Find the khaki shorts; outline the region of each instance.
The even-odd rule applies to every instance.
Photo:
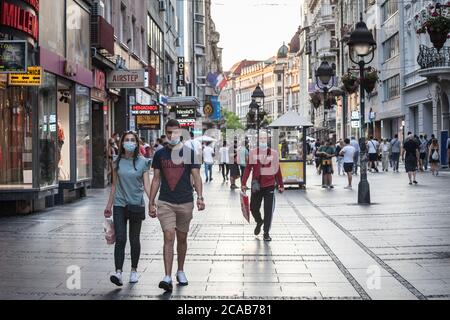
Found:
[[[194,203],[193,202],[177,205],[162,201],[158,201],[158,217],[163,231],[176,230],[184,233],[188,233],[190,229],[190,223],[193,218]]]

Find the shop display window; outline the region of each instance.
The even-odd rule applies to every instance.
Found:
[[[77,169],[77,181],[90,178],[91,176],[91,145],[92,141],[91,136],[91,113],[90,92],[89,88],[78,85],[76,87],[76,147]]]
[[[59,181],[71,181],[71,153],[70,140],[71,142],[70,120],[72,97],[72,86],[67,82],[58,79],[57,117],[57,141],[56,162],[58,165],[57,171],[58,173]]]
[[[39,131],[39,166],[40,170],[39,181],[40,187],[54,186],[58,180],[57,164],[58,142],[58,129],[56,109],[57,107],[57,99],[56,76],[45,72],[43,79],[42,85],[39,90],[39,107],[38,111]]]
[[[33,111],[32,105],[36,102],[37,92],[37,88],[18,87],[8,86],[3,81],[0,86],[0,184],[0,188],[16,188],[25,189],[33,187],[32,153]]]

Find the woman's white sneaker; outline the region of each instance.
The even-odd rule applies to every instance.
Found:
[[[132,271],[130,275],[130,282],[131,284],[138,283],[139,280],[138,279],[139,277],[137,272],[136,271]]]
[[[177,280],[180,286],[187,286],[188,284],[188,280],[184,272],[182,271],[178,271],[176,276],[177,278]]]
[[[120,272],[116,272],[115,274],[110,277],[110,281],[115,284],[115,285],[121,287],[119,286],[123,286],[122,275],[122,273]]]

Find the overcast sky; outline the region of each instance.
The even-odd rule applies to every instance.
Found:
[[[221,40],[219,46],[223,48],[223,66],[225,71],[229,70],[233,64],[243,59],[254,60],[264,60],[276,54],[278,50],[284,42],[288,44],[300,25],[300,6],[301,0],[212,0],[212,16],[215,23],[217,31],[221,34]]]

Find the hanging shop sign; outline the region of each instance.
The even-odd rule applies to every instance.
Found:
[[[0,73],[27,73],[27,41],[0,41]]]
[[[178,94],[182,94],[184,89],[186,85],[185,80],[185,58],[183,57],[178,57],[177,72],[177,92]]]
[[[160,107],[157,105],[133,105],[131,109],[132,115],[136,116],[136,126],[138,130],[161,130],[161,118]]]
[[[0,3],[0,26],[8,27],[19,31],[24,33],[28,36],[32,38],[37,41],[39,37],[39,22],[38,18],[39,6],[39,0],[26,0],[20,1],[24,6],[19,6],[8,1],[2,0]]]
[[[206,103],[203,110],[205,115],[205,116],[209,118],[214,112],[214,108],[213,107],[210,103]]]
[[[113,71],[108,75],[107,80],[107,88],[116,88],[120,89],[125,88],[132,88],[137,89],[145,87],[145,70],[119,70]]]
[[[27,68],[27,73],[23,74],[9,74],[9,85],[12,86],[40,86],[42,83],[42,75],[43,71],[41,67],[37,66],[31,66]]]
[[[193,119],[194,123],[195,122],[196,116],[196,108],[176,108],[176,112],[175,110],[177,120],[188,119]]]
[[[136,115],[134,116],[141,115],[160,115],[160,107],[157,105],[133,105],[132,108],[132,115]]]

